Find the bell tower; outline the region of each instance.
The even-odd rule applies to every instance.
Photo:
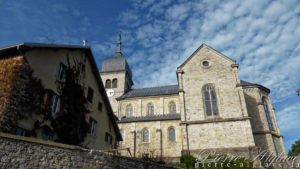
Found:
[[[117,98],[121,96],[129,90],[133,84],[132,77],[132,73],[130,68],[125,58],[122,53],[121,48],[122,43],[121,40],[121,32],[120,32],[118,44],[118,47],[114,55],[104,60],[102,63],[101,69],[100,76],[104,84],[105,89],[111,105],[115,115],[117,115],[118,109],[118,103],[116,99]]]

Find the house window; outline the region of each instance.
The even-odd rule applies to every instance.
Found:
[[[154,107],[152,103],[148,103],[147,108],[147,115],[149,116],[154,115]]]
[[[175,141],[176,140],[175,135],[175,130],[172,126],[171,129],[170,127],[168,132],[169,136],[169,140],[171,141]]]
[[[89,132],[92,136],[96,136],[97,122],[96,120],[91,117],[90,118],[89,122],[90,132]]]
[[[266,101],[265,97],[263,97],[262,100],[264,107],[265,112],[268,124],[270,130],[274,131],[274,130],[270,114],[267,102]]]
[[[111,145],[113,141],[113,137],[110,133],[106,132],[105,135],[105,141],[106,143]]]
[[[43,133],[42,136],[42,140],[49,141],[47,140],[52,140],[54,138],[50,135],[48,135]]]
[[[145,142],[149,142],[149,133],[148,129],[143,129],[142,134],[142,141]]]
[[[93,96],[94,92],[92,88],[88,87],[88,89],[87,98],[88,102],[93,103]]]
[[[25,136],[26,132],[26,130],[21,128],[17,128],[16,133],[16,135],[21,136]]]
[[[126,107],[126,116],[128,117],[132,117],[133,113],[133,109],[131,104],[128,104]]]
[[[204,86],[203,86],[202,90],[204,99],[204,106],[206,114],[209,117],[217,116],[219,115],[218,110],[217,99],[215,91],[213,85],[209,84]]]
[[[57,115],[56,114],[60,111],[60,97],[58,95],[54,94],[53,94],[52,98],[51,111],[53,117]]]
[[[98,104],[98,109],[101,113],[102,111],[102,103],[100,101]]]
[[[105,85],[106,88],[111,88],[111,80],[107,79]]]
[[[112,82],[112,88],[117,88],[117,79],[113,79]]]
[[[66,66],[62,63],[60,63],[59,66],[57,74],[57,79],[60,81],[64,81],[65,79],[65,74]]]
[[[169,113],[172,114],[176,113],[176,106],[175,102],[171,101],[169,104]]]

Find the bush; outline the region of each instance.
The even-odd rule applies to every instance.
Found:
[[[189,169],[190,168],[194,168],[196,162],[196,158],[191,155],[187,154],[183,155],[182,155],[180,159],[181,163],[184,164],[185,168]]]

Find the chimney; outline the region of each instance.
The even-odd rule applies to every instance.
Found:
[[[83,46],[86,46],[87,40],[83,40]]]

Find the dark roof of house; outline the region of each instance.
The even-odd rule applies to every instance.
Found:
[[[118,100],[127,98],[142,97],[148,96],[165,95],[178,94],[178,85],[169,85],[167,86],[151,87],[147,88],[143,88],[131,89],[123,95],[116,99],[118,99]]]
[[[157,121],[174,120],[180,120],[180,114],[163,114],[161,115],[144,116],[132,117],[128,117],[122,118],[122,119],[118,121],[118,123],[122,123],[139,122],[153,121]]]
[[[267,88],[262,85],[258,84],[251,83],[243,80],[240,80],[242,85],[242,87],[246,88],[249,87],[255,87],[260,89],[268,93],[270,93],[270,89]]]
[[[122,139],[122,137],[118,126],[116,122],[115,117],[108,98],[106,94],[106,92],[101,79],[99,75],[99,71],[94,58],[91,48],[88,46],[71,45],[61,44],[52,44],[32,43],[24,42],[22,43],[2,48],[0,48],[0,57],[13,56],[20,54],[24,54],[27,51],[34,48],[64,49],[83,49],[86,53],[91,64],[93,74],[96,79],[98,85],[98,89],[104,101],[105,107],[106,105],[108,115],[111,120],[117,136],[117,138],[120,142]]]

